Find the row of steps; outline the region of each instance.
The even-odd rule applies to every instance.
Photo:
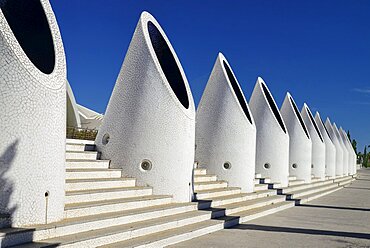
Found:
[[[198,209],[211,213],[212,219],[222,221],[224,227],[230,227],[246,221],[267,215],[294,206],[294,202],[287,202],[285,196],[277,195],[277,191],[273,189],[269,189],[269,184],[270,180],[266,178],[261,178],[261,175],[256,175],[254,192],[250,193],[243,193],[240,188],[234,187],[229,187],[226,181],[218,180],[216,175],[208,175],[208,177],[213,179],[206,181],[205,178],[206,173],[204,168],[201,168],[203,175],[194,175],[194,188],[196,201],[198,204]]]
[[[63,220],[59,222],[33,226],[28,228],[6,228],[0,229],[0,247],[12,246],[23,247],[51,247],[55,246],[76,247],[95,247],[108,245],[122,247],[122,242],[132,247],[139,247],[143,244],[154,242],[155,244],[168,245],[219,230],[223,228],[223,222],[211,220],[211,212],[198,211],[197,203],[175,203],[170,195],[153,195],[152,187],[145,187],[137,186],[135,178],[123,178],[121,169],[109,169],[109,160],[98,160],[100,154],[96,151],[93,143],[89,141],[83,141],[67,140],[66,149],[66,198]],[[205,170],[195,170],[195,181],[199,182],[199,189],[207,190],[207,183],[215,181],[215,177],[206,175]],[[204,196],[223,196],[223,193],[211,188],[214,192],[209,192]],[[221,182],[220,186],[225,186]]]

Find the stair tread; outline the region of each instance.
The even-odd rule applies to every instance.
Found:
[[[99,193],[120,192],[118,191],[128,191],[139,190],[152,189],[152,187],[142,186],[135,186],[133,187],[126,187],[108,188],[96,189],[82,190],[70,191],[66,191],[65,195],[67,196],[74,195],[88,194]]]
[[[241,188],[237,187],[224,187],[224,188],[208,189],[201,190],[197,190],[195,193],[199,194],[214,193],[228,191],[241,190]]]
[[[126,224],[99,229],[88,231],[70,235],[60,236],[55,238],[47,239],[42,241],[43,243],[64,245],[68,244],[72,244],[77,242],[86,241],[95,238],[111,235],[118,233],[126,232],[157,225],[189,218],[199,217],[211,214],[195,210],[187,212],[168,216],[160,217],[147,220],[130,223]]]
[[[175,236],[193,232],[204,228],[215,226],[219,226],[219,229],[223,229],[223,222],[216,220],[206,220],[204,221],[179,227],[168,230],[155,233],[127,240],[120,242],[109,244],[110,245],[101,246],[101,248],[110,248],[129,247],[150,244],[155,242],[161,240]]]
[[[307,191],[314,190],[327,187],[335,187],[339,186],[335,183],[330,183],[332,184],[318,185],[320,186],[311,187],[299,190],[293,191],[292,191],[286,194],[294,194],[292,195],[296,194],[303,193]]]
[[[80,168],[76,169],[72,168],[68,168],[67,167],[66,172],[98,172],[103,171],[101,172],[108,171],[122,171],[121,169],[99,168]]]
[[[272,195],[274,196],[265,197],[243,201],[229,204],[217,206],[216,208],[226,209],[230,209],[253,204],[260,203],[268,201],[285,199],[285,196],[281,195]]]
[[[194,185],[205,185],[214,184],[218,184],[227,183],[227,181],[221,180],[216,180],[218,181],[214,181],[200,182],[194,182]]]
[[[100,160],[100,159],[98,160],[94,159],[96,160],[92,159],[82,159],[84,160],[80,159],[66,159],[66,162],[110,162],[110,160]]]
[[[51,223],[47,224],[36,225],[28,228],[28,231],[37,229],[38,230],[54,228],[71,225],[75,224],[84,223],[102,220],[107,219],[111,219],[119,217],[128,216],[144,213],[176,208],[181,207],[192,206],[196,207],[196,203],[171,203],[135,209],[128,210],[124,210],[116,212],[105,213],[87,216],[70,218],[64,219],[58,222]],[[25,228],[20,229],[14,228],[4,228],[6,229],[1,229],[0,236],[4,235],[8,235],[12,233],[27,231],[23,229]]]
[[[68,210],[82,208],[99,206],[106,205],[122,203],[128,202],[143,201],[159,199],[173,198],[169,195],[150,195],[148,196],[143,196],[135,197],[123,198],[106,200],[98,201],[85,202],[77,203],[66,204],[65,206],[65,210]]]
[[[218,220],[222,220],[227,221],[235,219],[242,217],[247,216],[265,211],[273,209],[281,206],[290,205],[294,206],[294,202],[288,201],[282,201],[284,202],[280,202],[273,204],[257,208],[255,208],[238,212],[232,214],[234,215],[230,216],[225,216],[217,218]]]
[[[72,183],[89,182],[94,182],[111,181],[129,181],[136,180],[135,178],[125,177],[121,177],[119,178],[101,178],[83,179],[66,179],[66,183]]]
[[[298,185],[294,185],[286,187],[278,188],[283,190],[287,189],[292,190],[294,190],[294,188],[298,188],[303,186],[304,185],[308,187],[308,188],[317,187],[317,184],[324,184],[319,186],[321,186],[326,185],[334,182],[331,180],[327,180],[325,181],[321,181],[309,183],[306,183]]]
[[[241,197],[253,195],[264,194],[264,193],[275,192],[275,190],[263,190],[263,191],[248,193],[242,193],[230,195],[216,197],[204,199],[200,200],[203,201],[208,200],[211,201],[224,200],[236,198]]]
[[[216,175],[210,174],[207,174],[203,175],[194,175],[194,177],[216,177]]]
[[[303,196],[297,199],[306,198],[311,198],[313,196],[317,196],[318,194],[322,194],[333,191],[334,189],[338,189],[342,188],[342,186],[339,186],[335,187],[318,192],[314,193],[313,193],[306,195]],[[296,198],[295,200],[297,200]]]
[[[66,153],[79,153],[88,154],[88,153],[92,154],[96,154],[99,152],[95,151],[75,151],[67,150]]]

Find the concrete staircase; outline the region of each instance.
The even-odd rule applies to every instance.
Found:
[[[109,169],[109,160],[99,160],[99,153],[95,151],[95,147],[92,141],[72,140],[67,140],[66,149],[66,185],[64,219],[60,222],[34,226],[27,228],[6,228],[0,229],[0,247],[10,246],[29,247],[53,247],[57,246],[72,247],[95,247],[107,245],[114,247],[139,247],[148,243],[152,245],[164,246],[183,241],[222,229],[223,225],[220,221],[211,220],[211,212],[197,211],[197,203],[174,203],[171,196],[163,195],[153,195],[151,187],[136,186],[136,180],[132,178],[122,178],[120,169]],[[213,177],[206,177],[200,181],[213,181]],[[201,174],[202,170],[195,170],[196,174]],[[210,193],[211,196],[218,193]]]
[[[355,176],[351,176],[339,177],[332,179],[327,178],[324,180],[319,179],[321,178],[316,178],[312,175],[311,183],[306,183],[302,180],[298,180],[292,175],[289,179],[289,186],[284,188],[277,188],[278,194],[281,195],[286,195],[286,199],[294,201],[298,205],[315,199],[320,197],[334,192],[340,189],[349,184],[354,180],[355,180]]]
[[[242,193],[240,188],[236,187],[229,187],[227,181],[218,180],[216,175],[208,175],[206,169],[197,169],[197,172],[194,177],[194,189],[196,200],[198,203],[198,209],[203,211],[212,213],[212,218],[221,221],[225,227],[229,227],[257,218],[289,208],[294,206],[294,202],[289,202],[285,201],[286,197],[281,195],[277,195],[277,191],[274,189],[268,189],[269,185],[264,183],[269,182],[269,179],[263,179],[260,175],[256,175],[255,186],[255,192],[251,193]]]

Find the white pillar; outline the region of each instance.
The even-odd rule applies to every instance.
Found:
[[[36,1],[6,0],[0,2],[0,109],[1,113],[0,124],[1,131],[0,140],[0,213],[11,215],[12,226],[23,226],[58,221],[63,218],[64,205],[65,163],[66,93],[66,70],[64,50],[58,26],[50,4],[47,0]]]
[[[334,130],[340,144],[343,152],[343,176],[347,176],[348,174],[348,157],[349,155],[346,146],[344,144],[342,139],[338,128],[334,122],[333,125],[333,130]]]
[[[340,126],[339,131],[341,138],[346,149],[348,154],[348,175],[353,175],[354,173],[354,167],[353,163],[354,159],[353,160],[354,153],[351,151],[353,151],[352,146],[349,140],[348,139],[346,132]]]
[[[234,74],[229,64],[224,56],[220,53],[217,58],[205,89],[199,104],[196,115],[196,147],[195,158],[201,167],[205,167],[210,173],[215,174],[221,179],[229,182],[229,186],[237,187],[241,187],[243,192],[253,192],[254,188],[255,168],[256,132],[254,121],[242,91]]]
[[[280,111],[289,133],[289,172],[290,176],[296,176],[298,180],[303,180],[307,183],[311,182],[311,175],[312,144],[310,136],[305,124],[297,107],[292,97],[288,91],[281,107]]]
[[[283,188],[284,187],[288,186],[289,168],[289,136],[286,127],[274,100],[264,81],[259,77],[252,93],[249,104],[255,123],[257,131],[256,150],[256,173],[258,173],[265,177],[271,178],[272,182],[281,183]]]
[[[157,21],[148,12],[143,12],[138,23],[119,74],[102,123],[95,141],[98,149],[102,154],[102,159],[111,159],[111,168],[122,168],[124,174],[138,179],[138,183],[152,186],[155,194],[169,194],[174,196],[175,201],[186,202],[191,199],[191,187],[194,158],[195,132],[195,108],[191,92],[185,75],[181,65],[167,37]]]
[[[301,114],[311,138],[312,146],[312,174],[316,177],[322,179],[320,180],[325,180],[325,155],[326,151],[325,146],[324,139],[310,110],[305,102],[302,108]]]
[[[327,118],[325,122],[325,126],[329,133],[333,143],[336,149],[336,166],[335,173],[336,171],[336,176],[340,177],[343,176],[343,150],[340,143],[336,133],[335,132],[332,126],[329,118]]]
[[[336,169],[336,149],[334,144],[333,143],[329,133],[326,128],[320,116],[319,112],[316,112],[315,117],[316,123],[322,135],[325,145],[325,171],[326,175],[330,178],[334,178],[336,175],[335,171]]]
[[[67,84],[66,90],[67,90],[66,94],[67,108],[67,127],[81,127],[81,121],[80,116],[78,111],[78,107],[74,96],[73,91],[68,81],[66,81],[66,86]]]

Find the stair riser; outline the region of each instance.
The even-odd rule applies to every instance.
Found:
[[[257,178],[258,179],[254,179],[254,184],[257,185],[255,184],[260,184],[262,180]]]
[[[354,179],[349,179],[351,180],[343,181],[339,182],[338,185],[340,186],[344,186],[352,183],[352,181],[356,180]]]
[[[332,184],[332,181],[323,181],[325,182],[321,182],[309,184],[304,184],[284,189],[282,191],[283,194],[289,193],[295,191],[306,189],[312,188],[312,187],[328,185]]]
[[[293,182],[289,182],[289,186],[293,186],[302,185],[306,183],[304,181],[300,181],[296,182],[297,181],[291,181]]]
[[[157,210],[150,212],[135,214],[119,217],[108,219],[93,221],[72,225],[54,228],[43,230],[38,230],[34,232],[34,241],[38,241],[65,235],[69,235],[98,229],[112,227],[110,226],[122,225],[135,222],[149,220],[149,219],[162,217],[186,212],[196,210],[196,205],[189,206],[176,207],[169,209]]]
[[[303,197],[310,194],[318,193],[322,191],[332,189],[338,187],[338,185],[336,184],[332,184],[324,187],[322,187],[318,189],[308,190],[304,192],[295,194],[294,194],[290,197],[293,199],[300,199],[298,198]]]
[[[91,145],[77,144],[66,144],[66,151],[94,151],[96,149],[95,145]]]
[[[306,203],[310,201],[321,197],[332,193],[337,191],[343,188],[344,187],[338,187],[330,191],[324,192],[326,193],[319,193],[313,196],[309,197],[304,197],[301,199],[300,199],[299,203],[302,204]]]
[[[94,141],[92,140],[88,140],[72,139],[66,139],[66,143],[69,144],[85,144],[94,145]]]
[[[69,172],[67,171],[66,175],[66,179],[84,179],[103,178],[120,178],[121,176],[121,171],[110,171],[106,170],[108,171],[96,171],[78,172]]]
[[[110,181],[94,182],[90,182],[66,183],[66,191],[90,190],[99,189],[117,188],[120,187],[134,187],[136,183],[137,182],[134,179],[130,180],[124,180]]]
[[[352,179],[352,177],[345,177],[343,178],[334,179],[333,181],[334,183],[338,183],[344,181],[346,181]]]
[[[206,169],[194,169],[194,175],[206,175]]]
[[[297,176],[289,176],[288,179],[290,181],[298,179],[295,177]]]
[[[199,209],[203,209],[211,207],[217,207],[221,205],[225,205],[239,202],[249,200],[265,197],[275,195],[277,194],[276,191],[272,191],[272,192],[257,194],[250,195],[241,197],[237,197],[229,199],[212,201],[210,206],[209,203],[199,203],[198,208]]]
[[[206,177],[200,176],[196,176],[198,177],[194,177],[194,183],[199,182],[213,182],[217,180],[217,177],[216,176]]]
[[[159,240],[155,242],[152,242],[149,244],[134,246],[131,247],[140,248],[147,248],[151,247],[153,248],[160,247],[164,247],[175,244],[192,239],[198,237],[211,233],[224,229],[224,225],[221,223],[204,228],[200,229],[187,233],[170,237],[165,239]]]
[[[85,216],[104,213],[116,212],[124,210],[134,209],[146,207],[172,203],[172,198],[165,198],[161,199],[149,200],[144,201],[130,202],[113,204],[98,206],[81,208],[73,209],[66,209],[64,212],[64,218],[69,218]]]
[[[267,190],[268,189],[268,185],[266,183],[265,185],[261,185],[257,186],[254,187],[254,191],[258,191]]]
[[[226,188],[228,186],[227,182],[222,182],[224,183],[214,183],[198,185],[195,184],[194,187],[195,192],[201,190],[205,190],[221,188]]]
[[[235,213],[248,210],[257,208],[267,206],[269,205],[274,204],[285,201],[285,198],[282,197],[282,198],[271,200],[267,200],[264,202],[259,203],[255,204],[253,204],[241,207],[232,209],[226,209],[226,215],[232,215]]]
[[[86,161],[80,160],[82,161],[66,161],[66,169],[108,169],[109,167],[109,161],[96,160],[94,161]]]
[[[229,195],[240,194],[241,192],[240,188],[235,190],[228,190],[216,192],[210,193],[197,193],[196,196],[198,200],[207,199],[211,199],[209,198],[224,196]]]
[[[202,215],[190,218],[179,220],[177,220],[154,226],[149,226],[145,228],[135,229],[136,230],[123,231],[119,233],[111,234],[107,234],[106,236],[94,238],[85,241],[77,242],[72,244],[66,245],[62,245],[62,247],[69,247],[78,248],[82,247],[86,248],[91,247],[95,247],[117,242],[123,241],[129,239],[151,234],[159,231],[165,231],[170,229],[179,227],[204,221],[210,218],[210,214],[208,215],[204,214],[206,215]]]
[[[239,223],[247,222],[248,221],[265,216],[290,208],[295,206],[294,202],[292,202],[292,203],[278,207],[265,211],[251,215],[242,217],[239,219]],[[225,223],[225,227],[231,227],[226,224],[228,223]]]
[[[65,200],[66,204],[79,203],[86,202],[99,201],[116,199],[133,197],[146,196],[151,195],[152,193],[152,189],[150,188],[148,189],[126,190],[114,192],[109,192],[95,193],[76,195],[66,195],[66,199]]]
[[[94,160],[98,159],[98,154],[95,152],[79,153],[81,152],[66,152],[66,159],[71,159],[90,160]]]

